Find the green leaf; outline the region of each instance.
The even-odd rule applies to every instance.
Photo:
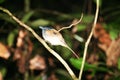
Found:
[[[66,70],[61,69],[57,69],[56,71],[55,69],[55,73],[56,75],[59,79],[60,80],[72,80],[70,76],[66,71]]]
[[[96,65],[85,63],[84,68],[85,72],[87,70],[100,71],[106,71],[104,72],[110,71],[108,69],[103,67],[99,67]],[[71,58],[70,61],[70,62],[76,69],[80,69],[82,64],[82,58],[78,59]]]
[[[83,17],[82,22],[87,23],[91,23],[93,21],[94,17],[93,15],[83,15]]]
[[[53,24],[54,24],[54,23],[48,20],[42,19],[38,19],[34,21],[31,23],[31,26],[36,26],[34,27],[38,26],[37,27],[41,25],[42,26]]]
[[[1,72],[3,77],[5,77],[5,76],[7,72],[6,68],[1,68],[0,71]]]
[[[17,24],[11,19],[13,18],[10,18],[7,14],[1,13],[0,14],[0,19],[5,20],[5,21],[10,23]]]
[[[9,34],[7,39],[8,45],[8,46],[12,46],[15,39],[15,37],[18,31],[16,28],[15,30],[14,30]]]
[[[37,75],[39,76],[34,76],[34,77],[27,79],[30,80],[43,80],[41,75]]]
[[[23,22],[27,22],[34,13],[35,12],[31,11],[29,12],[23,16],[22,20]]]
[[[82,64],[82,58],[78,59],[71,58],[70,61],[73,66],[77,69],[80,69]],[[84,71],[85,70],[87,70],[92,69],[96,67],[95,65],[90,65],[92,64],[85,63]]]
[[[85,30],[87,26],[84,24],[81,24],[77,25],[78,32],[79,31]]]
[[[114,75],[116,76],[112,76],[109,80],[120,80],[120,75]]]
[[[119,24],[114,23],[106,24],[104,23],[103,25],[105,29],[109,32],[111,39],[114,40],[117,38],[119,33],[120,33],[120,29]]]
[[[4,0],[0,0],[0,4],[6,1]]]
[[[120,71],[120,57],[118,60],[118,68]]]
[[[110,31],[110,36],[113,40],[117,38],[118,34],[117,36],[117,31],[113,30]]]

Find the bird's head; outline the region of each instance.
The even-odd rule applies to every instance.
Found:
[[[45,30],[54,29],[51,27],[47,27],[39,26],[40,29]]]

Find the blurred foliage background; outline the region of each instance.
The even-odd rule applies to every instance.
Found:
[[[57,52],[66,60],[77,76],[78,76],[79,72],[79,68],[81,64],[83,53],[85,42],[90,32],[94,18],[94,16],[96,8],[96,1],[94,0],[57,0],[4,0],[0,0],[0,6],[5,8],[9,10],[18,18],[23,22],[28,25],[33,29],[42,37],[41,34],[41,30],[37,27],[42,26],[51,26],[57,30],[63,27],[68,26],[78,19],[80,19],[82,13],[84,14],[83,17],[82,21],[78,24],[69,29],[61,31],[61,33],[63,36],[66,42],[75,52],[77,54],[80,56],[80,59],[75,59],[71,52],[67,49],[63,47],[59,46],[54,46],[48,45]],[[41,45],[34,37],[31,33],[26,30],[19,25],[14,21],[13,21],[11,17],[1,11],[0,12],[0,78],[4,80],[64,80],[72,80],[70,76],[62,64]],[[93,37],[89,45],[89,49],[88,49],[85,67],[83,75],[83,80],[119,80],[120,78],[120,22],[120,1],[118,0],[112,1],[114,0],[99,0],[100,4],[99,9],[100,7],[98,22],[96,26],[96,29],[93,35]]]

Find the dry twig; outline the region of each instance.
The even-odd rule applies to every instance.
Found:
[[[22,22],[16,17],[8,10],[4,8],[0,7],[0,11],[1,10],[7,14],[11,17],[12,17],[13,20],[26,29],[31,32],[38,41],[42,43],[45,48],[53,55],[62,63],[69,73],[73,79],[74,80],[78,80],[76,76],[72,70],[66,62],[60,55],[50,48],[42,38],[37,34],[36,33],[34,30]]]
[[[81,21],[83,17],[83,13],[82,12],[81,17],[77,22],[73,23],[67,27],[64,27],[58,30],[59,33],[61,30],[70,28],[75,25],[76,25],[81,22]]]
[[[82,63],[79,75],[79,80],[81,80],[84,67],[86,57],[88,46],[92,37],[96,24],[98,16],[99,10],[99,0],[96,0],[96,10],[95,17],[92,29],[88,38],[85,44],[83,58]]]

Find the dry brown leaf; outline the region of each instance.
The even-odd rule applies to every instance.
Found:
[[[20,38],[24,38],[27,34],[27,32],[23,30],[20,30],[19,32],[19,36]]]
[[[55,74],[53,72],[48,79],[49,80],[59,80]]]
[[[106,61],[108,66],[116,66],[118,61],[118,59],[120,56],[120,37],[119,39],[112,41],[111,45],[110,46],[107,50],[106,52],[107,58],[107,60]]]
[[[23,44],[23,39],[19,37],[18,36],[16,46],[19,47],[21,47]]]
[[[14,54],[13,59],[17,61],[17,64],[19,72],[24,74],[26,71],[26,69],[27,71],[29,66],[28,65],[30,57],[32,52],[33,46],[31,41],[26,30],[20,30],[17,38],[16,44],[16,48],[14,50]]]
[[[3,80],[1,72],[0,73],[0,80]]]
[[[23,30],[20,30],[19,33],[17,40],[16,46],[19,47],[23,46],[24,44],[24,39],[27,35],[27,32]]]
[[[0,43],[0,57],[5,58],[3,59],[8,59],[10,55],[10,53],[7,48],[4,44]]]
[[[103,27],[100,23],[97,23],[94,31],[93,36],[99,40],[98,46],[103,50],[106,52],[107,49],[110,45],[112,41],[110,37],[110,36]]]
[[[37,55],[32,59],[30,60],[30,64],[29,68],[32,70],[42,70],[46,69],[46,65],[45,60],[44,58],[38,55]]]
[[[110,36],[102,26],[100,23],[97,23],[94,33],[94,37],[98,39],[99,43],[98,44],[99,48],[100,48],[104,51],[105,51],[107,59],[106,57],[106,64],[109,66],[117,66],[117,62],[119,57],[120,57],[120,38],[116,40],[112,41],[114,40],[111,40]]]
[[[87,62],[92,64],[96,64],[99,58],[98,55],[93,53],[94,54],[91,54],[87,60]]]

